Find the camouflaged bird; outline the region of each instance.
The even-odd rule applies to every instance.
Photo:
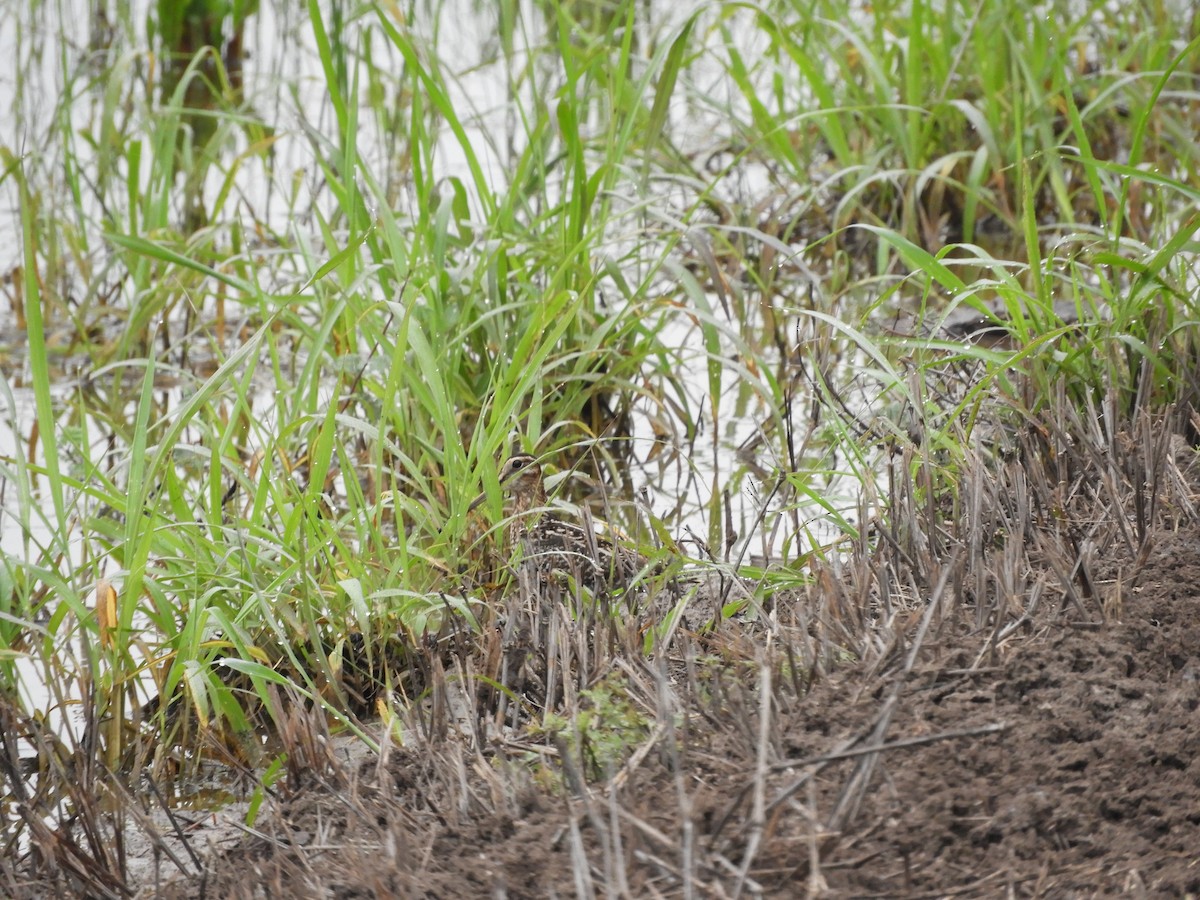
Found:
[[[519,572],[533,576],[538,583],[546,583],[565,575],[595,591],[613,592],[626,589],[647,564],[646,558],[632,548],[595,534],[589,526],[585,528],[561,520],[547,510],[542,468],[534,456],[517,453],[506,461],[499,474],[501,487],[508,500],[506,506],[508,526],[507,531],[510,548],[521,547]],[[486,495],[482,494],[472,502],[470,509],[475,509],[485,501]]]

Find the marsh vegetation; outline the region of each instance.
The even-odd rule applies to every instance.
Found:
[[[1051,678],[1005,694],[1014,670],[1045,652],[1043,671],[1120,658],[1130,633],[1155,660],[1127,691],[1175,698],[1123,727],[1138,735],[1156,715],[1195,725],[1188,632],[1138,631],[1145,585],[1171,572],[1156,550],[1196,526],[1191,449],[1200,443],[1196,231],[1200,226],[1200,32],[1187,3],[852,3],[402,2],[0,2],[5,50],[0,309],[0,718],[5,786],[0,885],[7,896],[298,895],[320,889],[407,894],[795,895],[799,891],[1053,892],[1153,880],[1124,855],[1099,862],[1075,838],[1097,820],[1126,822],[1145,844],[1112,833],[1119,854],[1180,861],[1198,825],[1156,795],[1153,826],[1136,803],[1047,825],[1041,801],[952,800],[924,817],[970,820],[922,842],[880,839],[909,795],[952,783],[930,762],[894,773],[896,748],[924,746],[966,760],[1009,738],[1023,759],[1051,740],[1022,702],[1095,710]],[[604,521],[648,563],[620,595],[570,582],[549,592],[515,577],[497,474],[511,452],[533,453],[563,514]],[[323,851],[274,852],[243,843],[223,868],[184,839],[178,812],[216,773],[244,822],[261,830],[331,802],[341,817]],[[147,836],[161,871],[132,873],[125,841]],[[379,752],[361,771],[332,749],[334,738]],[[1166,889],[1200,891],[1183,866],[1157,869]],[[1009,853],[954,863],[956,840]],[[1191,607],[1154,596],[1154,622]],[[991,707],[953,706],[968,682]],[[1147,765],[1193,766],[1180,748]],[[222,881],[229,871],[257,871],[262,883]]]

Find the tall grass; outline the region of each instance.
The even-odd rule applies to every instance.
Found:
[[[19,292],[36,423],[15,423],[22,450],[2,462],[8,527],[28,536],[1,568],[5,634],[71,697],[93,682],[113,724],[100,741],[114,769],[150,758],[161,766],[204,733],[245,744],[273,684],[293,683],[343,717],[427,688],[430,646],[485,619],[496,600],[479,583],[479,546],[465,511],[472,495],[495,486],[496,460],[517,445],[602,485],[630,531],[645,518],[673,554],[686,516],[698,514],[696,555],[722,564],[755,556],[759,598],[805,577],[804,561],[834,559],[836,535],[868,539],[855,497],[913,477],[929,503],[954,501],[965,447],[1004,437],[979,422],[1030,423],[1065,386],[1072,403],[1185,410],[1196,403],[1194,238],[1197,153],[1178,120],[1196,100],[1196,48],[1161,4],[1031,18],[1002,4],[879,4],[847,18],[842,3],[703,6],[682,20],[630,1],[596,16],[573,4],[472,10],[495,21],[496,42],[462,65],[449,7],[326,6],[313,0],[277,39],[308,66],[304,78],[235,92],[219,52],[195,58],[164,97],[140,22],[118,16],[110,44],[86,56],[65,27],[47,35],[62,61],[54,112],[32,146],[6,148],[4,176],[20,214]],[[978,309],[1009,341],[991,350],[926,333],[927,327],[965,308]],[[656,466],[681,472],[679,497],[622,506],[620,485]],[[191,79],[213,79],[217,104],[188,108]],[[112,615],[97,616],[92,597],[101,578],[115,587]],[[904,330],[896,317],[916,310],[922,321]],[[142,740],[127,744],[129,720],[143,725]],[[59,655],[78,643],[82,662]],[[6,396],[19,370],[5,367]]]

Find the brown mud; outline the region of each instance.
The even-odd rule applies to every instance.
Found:
[[[177,881],[164,897],[528,897],[596,895],[685,896],[683,881],[691,880],[693,896],[760,896],[938,897],[1185,896],[1200,891],[1200,527],[1156,534],[1137,574],[1122,585],[1110,579],[1106,615],[1088,615],[1050,592],[1035,613],[1004,638],[952,616],[931,627],[904,673],[922,618],[915,613],[893,646],[869,664],[846,664],[801,696],[775,685],[768,723],[745,686],[706,701],[673,733],[675,749],[663,749],[669,733],[610,787],[602,779],[575,793],[538,783],[525,768],[460,746],[402,750],[321,775],[273,809],[237,846],[209,856],[206,874]]]

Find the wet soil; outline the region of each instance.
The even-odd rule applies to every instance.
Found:
[[[610,784],[599,778],[585,791],[565,789],[511,752],[474,751],[459,740],[328,768],[275,803],[250,834],[207,856],[206,870],[149,893],[178,897],[429,897],[694,896],[998,897],[1185,896],[1200,890],[1200,528],[1157,534],[1137,573],[1106,585],[1105,613],[1084,611],[1050,591],[1033,615],[1004,639],[951,615],[925,633],[907,671],[904,664],[920,625],[916,617],[893,648],[869,665],[845,664],[805,692],[775,680],[765,724],[758,694],[744,685],[766,677],[766,669],[697,702],[692,714],[665,724]]]

